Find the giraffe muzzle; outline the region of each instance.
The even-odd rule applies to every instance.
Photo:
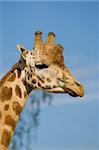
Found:
[[[84,88],[83,87],[79,82],[75,81],[73,82],[75,83],[70,84],[70,83],[65,85],[65,91],[69,93],[70,96],[77,97],[78,96],[83,97],[84,95]]]

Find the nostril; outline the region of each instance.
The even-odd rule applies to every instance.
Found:
[[[79,86],[81,85],[77,82],[74,83],[78,86]]]

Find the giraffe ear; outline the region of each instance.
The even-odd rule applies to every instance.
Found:
[[[16,47],[19,51],[21,55],[21,56],[25,61],[26,59],[26,55],[27,51],[24,47],[23,45],[16,45]]]

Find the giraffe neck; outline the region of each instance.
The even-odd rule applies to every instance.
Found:
[[[16,125],[20,116],[20,114],[24,106],[28,95],[31,90],[31,89],[22,79],[22,73],[21,75],[23,68],[24,70],[24,65],[19,62],[17,63],[16,63],[8,73],[4,76],[0,82],[0,150],[7,150],[14,132]]]

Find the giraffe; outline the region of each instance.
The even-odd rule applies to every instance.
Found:
[[[42,41],[42,32],[40,31],[36,31],[34,37],[34,46],[32,50],[28,50],[22,45],[17,45],[17,48],[20,52],[20,57],[19,61],[15,64],[13,66],[3,78],[1,79],[0,84],[0,150],[8,150],[9,145],[13,136],[16,125],[18,121],[23,108],[26,102],[27,98],[32,90],[37,89],[44,90],[49,92],[60,93],[67,93],[72,96],[75,97],[80,96],[81,98],[84,94],[84,89],[80,82],[76,81],[67,67],[64,63],[63,52],[63,46],[59,44],[54,44],[55,34],[52,32],[48,33],[47,39],[46,40],[44,44]]]

